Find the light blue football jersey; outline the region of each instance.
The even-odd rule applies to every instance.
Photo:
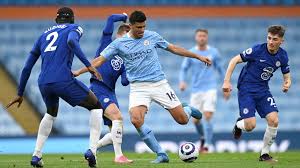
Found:
[[[224,77],[225,69],[223,65],[223,62],[221,58],[217,49],[213,47],[209,46],[208,46],[207,50],[200,50],[196,47],[191,48],[190,51],[199,55],[201,55],[207,57],[211,60],[212,60],[212,66],[207,66],[198,60],[190,58],[184,58],[184,60],[181,66],[181,70],[179,76],[179,80],[182,81],[186,81],[187,72],[190,68],[191,69],[192,81],[191,80],[192,84],[191,83],[193,93],[198,92],[205,92],[212,89],[217,89],[218,85],[218,72],[220,76],[220,78]]]
[[[121,38],[115,40],[101,52],[101,55],[105,57],[109,61],[113,56],[117,55],[121,57],[124,61],[125,66],[128,80],[132,83],[133,82],[156,82],[165,79],[165,75],[160,64],[157,52],[157,48],[168,49],[169,43],[157,33],[152,31],[145,30],[143,37],[139,39],[135,39],[129,36],[129,32]]]

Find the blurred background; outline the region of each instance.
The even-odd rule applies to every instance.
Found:
[[[45,106],[39,91],[37,81],[40,70],[41,60],[37,62],[32,72],[26,88],[25,101],[20,108],[5,109],[6,104],[16,95],[20,74],[27,56],[35,41],[43,31],[55,24],[54,20],[58,8],[64,6],[71,6],[75,13],[75,21],[85,30],[80,42],[82,48],[89,60],[94,57],[107,17],[112,14],[125,12],[129,14],[135,10],[143,10],[148,17],[147,22],[147,29],[155,31],[162,35],[169,42],[180,45],[188,49],[195,46],[194,35],[196,29],[200,28],[209,29],[209,45],[217,47],[222,57],[222,62],[225,70],[231,57],[256,44],[266,42],[267,26],[274,24],[282,24],[287,28],[283,47],[288,53],[290,60],[292,79],[293,83],[289,93],[285,94],[280,90],[283,80],[279,69],[270,81],[271,91],[275,99],[280,112],[280,123],[278,137],[271,150],[277,152],[300,149],[300,87],[299,83],[300,75],[297,73],[300,67],[300,59],[298,55],[300,43],[300,0],[189,0],[114,0],[110,1],[100,0],[1,0],[0,5],[0,120],[0,153],[32,153],[39,122],[46,111]],[[234,90],[230,101],[224,101],[221,94],[222,78],[219,78],[219,83],[217,109],[213,117],[214,129],[214,143],[210,151],[219,152],[229,151],[229,152],[259,151],[266,125],[264,120],[258,118],[257,127],[253,134],[246,134],[241,141],[234,141],[231,137],[231,130],[239,113],[236,92],[237,77],[243,65],[239,65],[233,75]],[[50,138],[45,147],[45,152],[61,152],[70,153],[82,152],[87,147],[89,128],[88,124],[89,112],[81,107],[72,107],[63,101],[60,101],[59,113]],[[199,139],[194,126],[191,121],[187,126],[178,125],[167,111],[153,103],[149,112],[146,117],[146,123],[153,129],[164,148],[172,152],[176,152],[179,144],[183,141],[190,141],[198,143]],[[129,151],[144,152],[149,150],[141,141],[130,121],[128,110],[128,103],[129,87],[124,87],[118,82],[116,91],[124,121],[124,134],[123,149]],[[190,90],[182,92],[178,89],[178,77],[180,65],[184,58],[160,50],[160,60],[168,80],[182,102],[189,102]],[[86,74],[77,78],[89,86],[90,74]],[[72,69],[81,68],[83,64],[75,57]],[[103,134],[107,132],[108,128],[104,128]],[[106,151],[113,148],[105,148]]]

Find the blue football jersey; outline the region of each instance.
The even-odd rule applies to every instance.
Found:
[[[167,50],[169,43],[157,33],[152,31],[145,30],[143,37],[139,39],[135,39],[131,37],[128,33],[121,38],[115,40],[107,47],[101,52],[102,56],[109,60],[117,55],[123,59],[127,74],[127,77],[130,82],[156,82],[165,79],[165,75],[160,64],[157,52],[157,48],[161,48]]]
[[[116,83],[120,75],[121,77],[121,81],[124,86],[128,85],[129,83],[126,76],[126,72],[123,60],[122,58],[116,55],[117,56],[115,56],[109,60],[107,60],[104,64],[97,68],[98,71],[101,75],[103,80],[99,82],[105,85],[109,88],[114,91]],[[102,33],[102,37],[101,37],[98,49],[97,49],[95,58],[99,56],[102,51],[112,42],[112,36],[114,27],[113,25],[113,21],[119,21],[128,17],[124,15],[118,15],[114,14],[116,15],[111,15],[114,17],[109,17],[107,23],[112,22],[112,24],[107,24]],[[95,76],[91,76],[91,81],[96,80]]]
[[[276,54],[272,54],[268,51],[266,42],[262,44],[258,44],[242,52],[240,55],[243,61],[248,63],[243,67],[238,80],[238,90],[246,90],[250,92],[259,92],[269,90],[269,86],[268,83],[274,72],[280,67],[283,74],[289,73],[290,71],[288,63],[288,57],[287,53],[284,49],[280,48]]]
[[[68,36],[71,31],[74,31],[78,33],[80,38],[83,33],[83,29],[79,26],[75,24],[59,24],[61,25],[56,25],[49,28],[41,35],[34,45],[31,52],[37,55],[41,55],[42,61],[41,70],[38,81],[39,84],[44,84],[71,80],[73,77],[71,70],[72,63],[73,61],[74,53],[69,47],[67,43]]]

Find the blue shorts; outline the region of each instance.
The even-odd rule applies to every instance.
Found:
[[[74,106],[78,105],[87,98],[89,91],[88,87],[86,87],[83,83],[79,81],[74,78],[74,79],[68,81],[52,83],[39,85],[39,88],[44,101],[47,107],[50,107],[57,106],[59,102],[59,98],[61,98],[74,107]]]
[[[118,102],[114,91],[113,91],[104,84],[98,81],[92,80],[90,88],[93,93],[94,91],[94,93],[98,99],[98,100],[103,108],[104,111],[110,104],[114,103],[119,108]],[[112,121],[103,115],[104,125],[112,126]]]
[[[265,118],[267,114],[268,114],[275,111],[278,112],[278,108],[277,107],[274,99],[272,95],[269,91],[265,91],[257,93],[252,93],[245,91],[238,91],[238,99],[239,105],[240,115],[242,119],[247,118],[255,117],[255,112],[257,111],[261,118]]]

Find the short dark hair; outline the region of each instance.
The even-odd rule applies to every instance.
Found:
[[[202,29],[200,28],[196,30],[195,33],[196,34],[199,32],[203,32],[207,34],[208,34],[208,30],[206,29]]]
[[[60,24],[63,23],[74,23],[74,13],[72,9],[68,7],[63,7],[59,9],[58,8],[57,15],[56,20],[55,18],[56,23]]]
[[[135,24],[137,22],[145,22],[147,18],[146,19],[146,15],[141,11],[136,11],[132,12],[129,18],[130,25],[131,24]]]
[[[270,27],[269,25],[268,32],[269,33],[270,33],[274,35],[278,35],[279,37],[283,37],[285,33],[285,29],[284,26],[280,25],[271,25]]]
[[[117,34],[119,34],[125,31],[128,32],[130,31],[130,26],[127,24],[121,24],[118,29]]]

